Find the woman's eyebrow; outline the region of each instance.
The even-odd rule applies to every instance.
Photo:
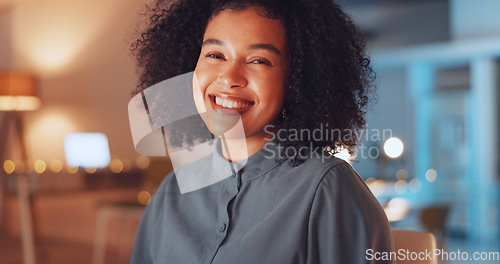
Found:
[[[202,47],[207,45],[211,45],[224,46],[224,42],[221,41],[216,39],[209,39],[205,40],[202,44]]]
[[[249,47],[249,49],[254,50],[258,49],[262,49],[270,51],[280,56],[281,54],[280,50],[273,45],[271,44],[257,43],[259,44],[251,44]],[[225,45],[223,41],[215,39],[207,39],[202,43],[202,47],[209,45],[223,46]]]
[[[253,44],[249,46],[249,49],[262,49],[270,51],[280,56],[281,54],[280,50],[273,45],[271,44]]]

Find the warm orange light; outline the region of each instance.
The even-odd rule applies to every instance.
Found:
[[[36,86],[36,79],[31,75],[23,73],[5,72],[0,72],[0,111],[28,111],[37,110],[41,105],[41,100],[37,97]]]
[[[137,200],[140,204],[145,205],[146,205],[150,202],[151,198],[151,194],[149,192],[145,191],[140,191],[137,196]]]
[[[12,39],[14,49],[33,66],[39,71],[45,74],[52,74],[69,68],[88,46],[95,41],[99,41],[98,37],[109,24],[118,12],[123,12],[119,6],[124,4],[117,0],[100,1],[96,0],[86,1],[76,1],[52,0],[50,1],[15,1],[16,14],[13,18]],[[90,20],[88,14],[93,14]]]
[[[34,164],[34,168],[36,172],[36,173],[41,174],[46,171],[47,166],[46,168],[46,163],[44,161],[40,160],[36,160]]]
[[[85,171],[89,174],[92,174],[96,172],[97,170],[97,168],[95,167],[87,167],[86,169],[85,167]]]
[[[11,160],[6,160],[4,163],[4,171],[8,174],[9,174],[13,173],[16,167],[14,162]]]
[[[70,112],[67,108],[50,106],[44,106],[36,115],[36,116],[29,125],[29,129],[25,130],[26,136],[26,140],[36,147],[32,149],[31,155],[42,159],[49,160],[55,157],[64,157],[64,137],[67,133],[82,130],[81,126],[75,121],[79,119],[74,117],[74,113]]]
[[[71,174],[76,174],[79,169],[79,167],[75,167],[67,166],[67,171]]]
[[[57,173],[58,173],[62,170],[63,166],[63,165],[61,161],[57,159],[53,159],[50,163],[50,167],[52,171],[52,172]]]
[[[118,173],[122,172],[123,168],[123,164],[122,161],[118,159],[115,159],[111,161],[109,166],[111,171],[114,173]]]
[[[136,163],[137,167],[141,169],[145,169],[149,167],[150,159],[146,156],[141,155],[136,158]]]

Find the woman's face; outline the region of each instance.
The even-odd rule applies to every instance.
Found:
[[[286,35],[282,21],[263,17],[258,14],[258,9],[252,7],[243,11],[223,10],[207,24],[201,51],[195,70],[195,101],[199,112],[207,112],[209,117],[204,120],[214,133],[214,124],[240,116],[242,121],[246,138],[252,137],[263,138],[267,135],[263,128],[267,125],[275,123],[283,105],[287,72]]]

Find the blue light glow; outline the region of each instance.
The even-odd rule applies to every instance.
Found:
[[[102,133],[70,133],[65,136],[64,141],[65,156],[67,164],[72,167],[95,168],[105,167],[109,165],[110,161],[110,154],[108,140],[106,135]]]

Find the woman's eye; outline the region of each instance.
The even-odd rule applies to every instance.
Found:
[[[254,59],[256,60],[252,60],[251,63],[256,64],[263,64],[268,66],[272,66],[271,62],[269,60],[263,59]]]
[[[222,55],[213,53],[208,53],[210,54],[206,54],[205,57],[209,58],[220,59],[224,59],[224,57]]]

